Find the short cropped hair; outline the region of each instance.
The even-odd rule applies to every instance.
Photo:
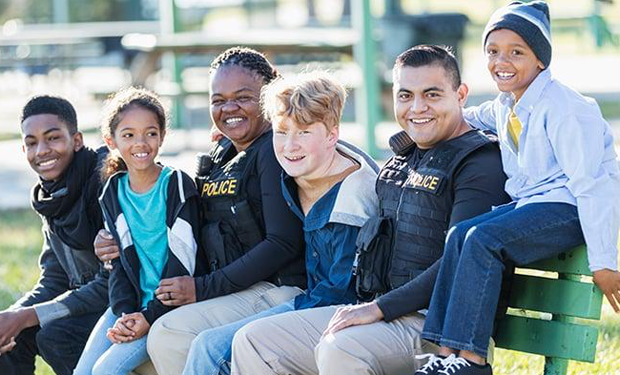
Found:
[[[394,66],[394,70],[401,67],[419,67],[431,65],[440,65],[450,76],[454,90],[457,90],[461,83],[461,77],[458,63],[450,47],[446,46],[428,45],[417,45],[401,53],[396,59]]]
[[[272,122],[277,117],[284,117],[292,119],[298,125],[307,126],[321,121],[330,130],[339,126],[346,97],[346,91],[342,84],[329,74],[325,72],[316,71],[298,74],[278,79],[263,87],[261,94],[261,104],[265,118]]]
[[[32,97],[23,108],[20,118],[20,124],[24,122],[28,117],[43,114],[48,114],[55,115],[63,122],[67,125],[68,130],[71,135],[77,133],[78,129],[76,112],[72,104],[67,100],[61,97],[46,95]]]

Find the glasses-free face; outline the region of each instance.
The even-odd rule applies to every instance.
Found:
[[[487,66],[489,71],[499,90],[503,92],[511,92],[515,95],[515,99],[518,101],[534,79],[544,69],[544,65],[539,61],[533,51],[523,39],[516,33],[507,29],[499,29],[490,33],[487,39],[485,47],[485,53],[487,57]]]
[[[153,112],[140,107],[135,107],[127,110],[121,114],[121,119],[112,137],[104,139],[110,148],[118,150],[128,169],[129,173],[144,172],[149,172],[158,168],[155,162],[165,134],[160,128],[157,117]]]
[[[462,117],[462,109],[467,99],[467,88],[463,83],[455,90],[451,77],[442,66],[435,64],[417,67],[405,66],[397,67],[394,72],[393,96],[394,102],[394,114],[401,128],[406,131],[419,148],[428,149],[440,142],[453,138],[461,134],[467,127]]]
[[[265,120],[262,114],[259,102],[260,98],[260,91],[264,84],[264,79],[257,74],[245,68],[237,66],[221,66],[212,74],[210,86],[210,107],[212,119],[215,125],[226,137],[230,139],[239,151],[246,149],[253,141],[270,127],[269,122]]]
[[[273,141],[276,158],[286,173],[291,177],[311,180],[325,175],[329,169],[334,156],[334,151],[338,136],[338,127],[328,130],[325,124],[317,122],[307,126],[299,125],[289,117],[279,117],[275,119]]]
[[[31,116],[24,120],[21,126],[22,134],[22,148],[32,169],[44,180],[52,181],[59,180],[69,166],[73,158],[74,153],[80,150],[83,145],[83,138],[80,132],[71,135],[66,124],[59,119],[57,115],[49,114],[41,114]]]

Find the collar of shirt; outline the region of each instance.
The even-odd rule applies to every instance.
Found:
[[[502,126],[507,123],[512,108],[522,126],[522,133],[526,135],[530,117],[533,112],[535,107],[540,101],[546,87],[552,80],[550,69],[545,69],[539,73],[526,90],[520,99],[515,105],[513,92],[505,92],[500,94],[499,100],[505,110],[500,110],[502,123],[498,125],[498,133],[501,133],[500,139],[503,139],[510,150],[516,155],[518,151],[517,147],[512,140],[508,132],[508,126]]]
[[[299,200],[297,194],[297,185],[292,177],[283,172],[282,177],[282,194],[289,207],[302,221],[304,226],[304,231],[312,231],[324,227],[330,220],[331,214],[342,182],[337,183],[331,188],[320,198],[316,201],[306,216],[304,215],[299,204]]]
[[[538,74],[538,75],[531,83],[524,93],[520,100],[515,105],[514,100],[514,96],[512,92],[504,92],[500,94],[500,100],[502,104],[510,108],[514,107],[515,112],[522,122],[527,122],[527,118],[522,118],[522,116],[529,116],[540,99],[547,85],[552,79],[550,69],[545,69]]]

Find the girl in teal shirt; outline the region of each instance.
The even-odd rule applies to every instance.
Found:
[[[73,374],[126,374],[147,360],[146,340],[148,331],[153,322],[172,308],[164,305],[153,294],[162,278],[194,274],[196,268],[198,216],[198,194],[192,179],[182,172],[155,162],[166,132],[166,116],[162,106],[155,94],[142,89],[131,88],[118,92],[107,105],[108,112],[102,131],[104,140],[112,151],[101,174],[107,179],[100,200],[106,228],[121,246],[121,257],[113,261],[109,284],[110,307],[96,325]]]

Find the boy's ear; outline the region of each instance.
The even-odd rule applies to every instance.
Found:
[[[328,130],[328,132],[327,137],[329,146],[335,146],[339,138],[339,125],[334,125],[331,130]]]
[[[545,69],[545,68],[544,64],[540,61],[539,60],[537,61],[538,67],[539,67],[541,71]]]
[[[83,137],[82,133],[78,131],[72,136],[74,144],[74,152],[76,152],[80,150],[84,145]]]
[[[163,144],[163,142],[166,135],[166,131],[164,129],[161,133],[159,144],[160,148]]]
[[[462,107],[464,107],[466,103],[468,96],[468,87],[465,83],[461,83],[461,84],[457,90],[459,105]]]

